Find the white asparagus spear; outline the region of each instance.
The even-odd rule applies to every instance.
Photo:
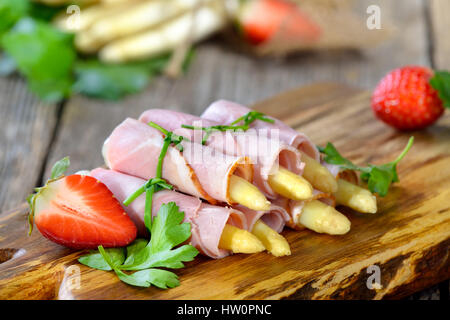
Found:
[[[223,27],[226,21],[226,14],[222,7],[218,5],[217,1],[213,1],[210,5],[201,7],[193,13],[188,12],[162,25],[136,35],[131,36],[111,42],[100,50],[99,55],[100,59],[105,62],[120,62],[147,58],[170,51],[180,45],[188,39],[193,42],[199,41],[219,30]]]
[[[319,233],[326,233],[332,235],[341,235],[346,233],[350,230],[351,222],[344,215],[333,208],[317,200],[312,200],[304,205],[299,221],[301,225]]]
[[[377,212],[377,204],[376,197],[369,191],[365,189],[346,181],[342,179],[338,179],[338,190],[334,194],[336,199],[336,203],[342,205],[349,207],[359,212],[364,213],[372,213],[372,214]]]
[[[288,255],[292,254],[291,253],[290,247],[287,241],[283,236],[272,229],[268,226],[262,221],[258,220],[255,224],[251,232],[253,234],[260,240],[268,252],[277,257]]]
[[[280,166],[278,171],[274,174],[269,176],[268,182],[272,189],[277,193],[289,199],[296,200],[305,200],[311,198],[313,194],[313,189],[310,183],[302,177]]]
[[[224,228],[219,242],[219,248],[232,251],[234,253],[247,253],[247,254],[259,252],[264,251],[265,247],[257,237],[251,233],[245,230],[227,224]]]
[[[85,8],[80,11],[80,15],[75,24],[73,22],[71,19],[72,15],[66,12],[63,12],[56,17],[53,22],[58,28],[64,31],[69,32],[78,32],[86,29],[92,25],[97,20],[123,11],[128,8],[132,5],[139,2],[139,0],[127,0],[129,1],[118,3],[113,5],[111,4],[107,5],[103,4],[95,5]]]
[[[338,187],[335,177],[331,174],[329,170],[314,159],[302,152],[302,161],[305,162],[305,166],[303,174],[304,178],[310,182],[316,189],[322,191],[326,193],[331,193],[336,192]]]
[[[95,52],[105,44],[121,37],[132,35],[158,25],[190,9],[194,8],[201,3],[206,3],[213,0],[150,0],[131,6],[123,11],[106,17],[97,21],[89,28],[80,32],[75,39],[76,48],[84,52]]]

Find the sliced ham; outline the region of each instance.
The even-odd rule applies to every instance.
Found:
[[[207,140],[207,145],[223,153],[234,156],[241,156],[248,157],[254,166],[254,183],[268,198],[273,199],[277,196],[268,183],[268,177],[278,169],[278,164],[297,174],[301,174],[303,170],[304,165],[301,161],[301,155],[296,148],[290,146],[277,140],[268,138],[263,132],[256,132],[256,130],[249,130],[246,132],[234,132],[230,131],[213,133]],[[140,116],[139,120],[145,123],[152,122],[156,123],[170,131],[183,136],[193,141],[200,143],[204,135],[204,131],[187,129],[181,127],[183,124],[198,127],[207,127],[220,125],[221,123],[200,118],[192,115],[170,110],[158,109],[151,109],[146,111]]]
[[[175,191],[164,190],[153,194],[152,213],[155,216],[163,203],[175,202],[180,209],[185,213],[184,221],[191,223],[191,236],[190,243],[202,253],[212,258],[223,258],[231,253],[218,247],[221,235],[226,224],[230,224],[242,229],[248,229],[247,221],[245,215],[238,210],[202,203],[200,199],[182,194]],[[145,180],[111,170],[98,168],[91,171],[90,175],[94,177],[106,185],[121,203],[146,182]],[[136,225],[140,236],[145,236],[147,233],[144,223],[145,199],[145,194],[140,196],[128,206],[124,206],[124,209]]]
[[[351,183],[358,185],[359,181],[358,176],[354,170],[341,170],[341,166],[327,163],[324,161],[322,161],[321,165],[325,166],[336,179],[342,179],[346,180]]]
[[[278,137],[282,141],[295,148],[303,152],[313,158],[319,161],[320,159],[320,154],[315,146],[306,135],[296,131],[279,120],[269,117],[275,121],[274,124],[258,120],[254,121],[251,125],[252,128],[259,129],[276,129],[279,131],[273,131],[269,130],[273,135]],[[225,100],[220,100],[213,103],[205,110],[201,116],[204,119],[218,122],[222,124],[229,124],[252,110],[249,108],[233,102]]]
[[[228,155],[218,152],[212,148],[188,141],[184,141],[180,144],[185,149],[181,152],[171,145],[163,161],[162,177],[175,186],[178,190],[196,197],[200,197],[214,204],[219,201],[233,204],[228,191],[231,175],[235,174],[251,182],[253,178],[253,167],[247,158]],[[157,164],[163,143],[164,137],[161,132],[140,121],[129,118],[118,125],[106,141],[103,150],[105,162],[111,169],[141,178],[146,180],[155,177]]]
[[[282,231],[287,222],[291,220],[291,218],[286,209],[281,206],[275,204],[271,204],[270,210],[266,211],[258,211],[252,210],[240,205],[234,207],[245,214],[247,222],[247,227],[250,232],[253,228],[255,223],[260,219],[267,225],[274,230],[279,233]]]

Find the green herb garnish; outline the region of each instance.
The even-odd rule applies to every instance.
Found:
[[[383,198],[387,193],[391,184],[399,181],[396,167],[410,149],[414,140],[413,136],[409,140],[407,145],[399,156],[394,161],[381,165],[374,165],[370,164],[366,167],[361,167],[354,164],[349,160],[343,157],[329,141],[325,148],[319,147],[318,148],[321,153],[325,154],[324,161],[330,164],[339,165],[342,169],[346,169],[360,171],[362,180],[368,182],[368,188],[373,193],[377,193]]]
[[[183,245],[175,249],[174,248],[187,240],[191,236],[190,223],[181,223],[184,218],[184,212],[180,211],[174,202],[162,205],[155,218],[150,233],[150,241],[143,239],[136,240],[124,250],[124,248],[119,248],[105,249],[100,245],[98,250],[87,255],[81,257],[77,260],[83,264],[92,268],[109,271],[113,269],[121,281],[134,286],[149,287],[152,285],[164,289],[176,287],[180,284],[177,275],[172,272],[154,268],[161,267],[175,269],[184,267],[183,262],[192,261],[198,253],[197,249],[190,245]],[[126,273],[123,271],[137,271],[133,273]]]
[[[208,139],[213,132],[220,131],[226,131],[230,130],[235,132],[240,130],[245,131],[249,129],[251,123],[257,120],[264,121],[270,123],[274,123],[273,119],[269,118],[264,114],[260,112],[255,111],[251,111],[232,122],[230,125],[218,125],[207,127],[200,127],[189,125],[181,125],[182,129],[183,128],[194,130],[201,130],[205,132],[201,142],[204,146]],[[241,125],[236,125],[241,122],[245,122]]]
[[[28,83],[32,91],[41,97],[44,101],[55,102],[69,96],[73,82],[72,67],[76,57],[75,49],[73,47],[73,36],[60,31],[48,23],[34,19],[29,17],[25,17],[18,21],[15,25],[9,32],[5,33],[1,39],[1,44],[8,56],[14,60],[18,70],[28,79]]]

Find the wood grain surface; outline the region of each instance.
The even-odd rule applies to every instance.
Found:
[[[289,124],[305,132],[319,145],[331,141],[348,157],[357,163],[383,163],[394,159],[404,146],[412,133],[416,139],[413,148],[399,166],[400,183],[393,186],[388,196],[379,200],[379,212],[374,215],[359,214],[342,208],[352,222],[352,230],[347,235],[336,237],[316,234],[307,230],[299,232],[288,230],[283,231],[291,246],[292,256],[277,258],[265,253],[250,255],[236,255],[220,260],[199,257],[178,272],[182,286],[166,291],[155,288],[141,289],[122,284],[113,273],[90,269],[77,263],[76,259],[81,253],[57,245],[43,238],[36,230],[30,238],[26,236],[26,205],[0,216],[0,266],[0,299],[280,299],[364,299],[401,298],[444,280],[450,278],[450,169],[448,165],[450,157],[450,116],[443,117],[435,126],[421,132],[400,133],[375,120],[369,106],[369,93],[333,84],[319,84],[288,92],[254,105],[257,109],[284,120]],[[380,267],[382,289],[368,290],[366,283],[369,275],[367,268],[373,265]],[[68,291],[68,277],[74,269],[81,272],[80,287]]]
[[[131,96],[120,102],[105,102],[76,96],[60,105],[50,105],[39,102],[28,90],[25,82],[16,76],[0,79],[0,180],[0,212],[17,207],[30,192],[46,178],[54,161],[68,154],[73,158],[73,170],[96,166],[101,160],[100,153],[91,151],[98,149],[112,126],[118,123],[126,116],[136,116],[146,109],[152,107],[169,107],[198,115],[211,102],[221,97],[248,104],[270,97],[280,92],[318,81],[338,81],[347,85],[372,89],[383,75],[393,68],[407,64],[420,64],[442,69],[450,69],[448,32],[450,23],[446,16],[450,3],[446,0],[359,0],[355,1],[357,13],[363,20],[367,17],[366,8],[371,4],[380,5],[382,22],[389,20],[396,26],[396,32],[392,38],[376,48],[359,52],[354,51],[312,52],[301,54],[285,59],[259,59],[237,52],[222,42],[220,38],[211,39],[198,46],[195,59],[186,75],[174,81],[160,77],[155,79],[145,92]],[[414,299],[433,299],[439,295],[439,289],[435,287],[429,291],[414,295]],[[441,285],[441,296],[448,297],[449,281]],[[0,219],[4,219],[4,215],[0,213]]]

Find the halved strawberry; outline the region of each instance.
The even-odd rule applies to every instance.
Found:
[[[43,236],[59,244],[72,248],[96,248],[100,245],[107,247],[114,247],[125,246],[130,243],[136,238],[137,228],[125,212],[120,203],[113,195],[111,191],[102,183],[90,176],[74,174],[67,176],[62,176],[57,179],[49,180],[45,186],[37,189],[37,193],[31,199],[30,203],[32,207],[31,218],[34,213],[34,222]]]
[[[278,33],[300,41],[310,41],[318,39],[321,33],[321,29],[317,24],[310,20],[306,14],[301,11],[297,5],[288,1],[282,0],[251,0],[244,2],[238,17],[238,22],[247,40],[251,43],[257,45],[268,41],[278,34]]]

